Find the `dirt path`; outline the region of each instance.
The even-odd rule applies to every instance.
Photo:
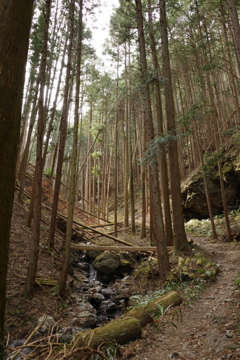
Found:
[[[189,360],[194,359],[201,360],[240,359],[240,295],[234,283],[240,270],[240,244],[210,243],[199,239],[197,243],[214,255],[214,261],[219,264],[220,270],[217,281],[203,292],[200,300],[195,301],[190,305],[183,305],[181,310],[182,316],[182,323],[177,323],[178,328],[173,327],[169,322],[165,321],[161,330],[157,333],[152,330],[146,330],[143,339],[136,343],[135,350],[138,354],[131,358],[137,360],[161,360],[174,359]]]

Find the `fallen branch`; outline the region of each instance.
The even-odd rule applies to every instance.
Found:
[[[92,245],[78,244],[72,243],[71,246],[72,249],[77,250],[81,250],[79,251],[85,250],[104,251],[106,250],[111,251],[122,251],[139,252],[137,251],[144,252],[153,252],[157,251],[157,248],[155,247],[135,246],[130,247],[128,246],[120,246],[102,245]]]
[[[73,219],[73,223],[87,229],[92,231],[103,236],[111,239],[117,242],[124,244],[128,246],[132,246],[134,245],[130,243],[120,239],[111,235],[109,235],[105,233],[93,228],[90,226],[84,224],[78,221],[74,220]],[[67,217],[61,213],[58,212],[58,216],[64,218],[66,221]],[[46,205],[43,206],[47,207]]]
[[[84,352],[90,352],[90,354],[95,354],[99,355],[104,359],[108,360],[108,359],[104,354],[102,351],[95,349],[94,349],[87,347],[80,347],[82,348],[78,348],[72,351],[63,357],[63,360],[67,360],[68,359],[74,355],[78,353],[78,354]]]

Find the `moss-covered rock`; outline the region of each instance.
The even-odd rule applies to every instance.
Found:
[[[118,268],[120,264],[120,260],[119,256],[115,252],[109,251],[104,251],[103,253],[96,257],[93,263],[94,268],[99,272],[106,275],[111,274],[118,269]]]

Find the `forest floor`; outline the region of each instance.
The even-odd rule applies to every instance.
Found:
[[[181,305],[181,314],[173,325],[172,320],[172,314],[165,314],[158,324],[148,326],[145,330],[142,338],[131,344],[126,352],[132,355],[131,359],[136,360],[154,360],[158,359],[165,360],[173,358],[174,359],[189,360],[194,359],[203,360],[240,359],[240,290],[233,284],[239,276],[240,254],[240,245],[235,243],[210,242],[207,238],[197,238],[193,240],[200,246],[212,255],[212,259],[219,265],[220,271],[215,282],[209,284],[198,297],[200,298]]]
[[[177,308],[170,309],[162,316],[152,324],[143,329],[142,338],[120,347],[119,354],[108,358],[110,360],[116,359],[151,360],[166,360],[172,358],[189,360],[193,359],[204,360],[217,359],[240,359],[240,286],[234,284],[240,277],[240,242],[227,243],[219,240],[215,242],[206,237],[191,236],[190,239],[210,255],[212,260],[218,264],[220,271],[215,281],[206,283],[200,292],[191,287],[182,287],[181,292],[184,300],[182,305]],[[28,199],[21,205],[15,198],[11,233],[9,266],[7,286],[6,329],[9,344],[18,339],[26,339],[36,326],[38,318],[44,314],[50,314],[58,321],[62,321],[62,326],[66,326],[62,320],[67,307],[71,302],[71,294],[64,300],[51,291],[51,287],[43,286],[40,282],[36,284],[34,297],[30,299],[24,296],[24,286],[29,258],[29,252],[31,241],[31,232],[26,225],[28,206]],[[56,233],[55,251],[51,253],[47,248],[47,241],[50,212],[44,207],[42,217],[40,249],[37,277],[43,279],[58,280],[61,268],[64,235],[59,229]],[[139,236],[134,239],[137,245],[144,245]],[[139,285],[135,285],[132,290],[135,295]],[[151,291],[155,284],[151,284]],[[147,292],[147,288],[140,290]],[[45,202],[49,201],[46,196]]]

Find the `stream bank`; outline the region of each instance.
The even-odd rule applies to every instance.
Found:
[[[123,353],[126,359],[131,357],[134,360],[154,360],[158,359],[165,360],[169,359],[190,360],[215,360],[240,359],[240,288],[233,284],[239,276],[240,266],[240,244],[235,242],[229,243],[212,242],[202,238],[195,239],[193,240],[200,246],[212,254],[213,258],[219,265],[220,272],[215,282],[214,282],[202,292],[199,298],[181,306],[181,317],[173,319],[176,326],[171,324],[172,314],[166,314],[162,319],[159,327],[148,327],[145,332],[142,339],[134,342],[129,346],[125,347]]]

